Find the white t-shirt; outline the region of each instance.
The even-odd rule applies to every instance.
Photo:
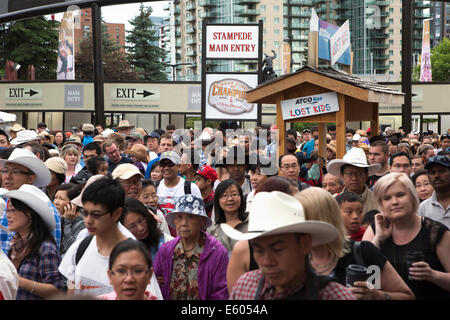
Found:
[[[75,283],[74,292],[75,295],[88,295],[94,297],[103,294],[112,292],[113,288],[110,284],[107,273],[109,262],[109,256],[103,256],[99,253],[96,242],[96,236],[94,236],[79,262],[77,266],[75,262],[77,249],[84,238],[79,239],[72,244],[66,253],[58,269],[68,280]],[[163,300],[161,291],[155,275],[153,274],[149,285],[147,289],[152,294],[158,297],[159,300]],[[130,232],[131,238],[136,239]]]
[[[175,187],[169,188],[164,184],[164,179],[162,179],[157,189],[157,195],[159,199],[158,202],[158,208],[163,212],[164,216],[173,211],[176,203],[179,197],[185,195],[184,188],[185,180],[180,177],[180,181]],[[202,199],[201,193],[197,185],[191,182],[191,194],[201,199]]]
[[[13,264],[2,250],[0,250],[0,292],[5,300],[15,300],[18,288],[19,283],[17,271]]]
[[[136,239],[134,235],[124,226],[119,222],[118,223],[118,229],[128,238]],[[79,233],[77,236],[76,241],[83,239],[87,236],[89,235],[87,228],[83,228]]]

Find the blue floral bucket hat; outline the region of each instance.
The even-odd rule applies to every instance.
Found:
[[[167,214],[165,218],[169,226],[175,229],[174,218],[174,213],[185,213],[195,215],[202,217],[204,221],[204,227],[205,229],[211,225],[212,221],[207,215],[204,208],[204,203],[202,199],[198,197],[188,194],[189,195],[184,195],[179,198],[175,204],[175,208],[173,212]]]

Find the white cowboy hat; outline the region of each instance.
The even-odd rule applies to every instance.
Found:
[[[45,163],[36,157],[29,149],[21,148],[15,148],[12,152],[8,159],[0,159],[0,166],[3,167],[9,163],[13,163],[18,164],[24,166],[32,171],[36,176],[36,178],[33,185],[39,187],[45,187],[49,184],[51,180],[51,176],[50,172]]]
[[[42,219],[48,228],[51,233],[54,230],[56,226],[55,218],[54,218],[50,200],[45,193],[41,191],[38,187],[28,184],[24,184],[17,190],[8,191],[5,189],[0,190],[0,195],[4,198],[13,198],[18,200],[26,204],[38,214]]]
[[[13,145],[16,145],[31,141],[38,140],[42,139],[41,138],[34,130],[24,130],[17,132],[17,135],[15,139],[11,140],[11,142],[9,142]]]
[[[370,176],[381,170],[381,165],[378,163],[370,165],[367,164],[367,158],[365,153],[363,149],[354,147],[347,152],[342,159],[335,159],[330,161],[327,166],[327,171],[333,175],[337,176],[337,177],[341,176],[341,167],[345,165],[350,165],[362,168],[368,168],[368,175]]]
[[[249,214],[248,233],[243,233],[224,223],[220,225],[222,229],[230,238],[238,240],[250,240],[255,238],[282,234],[297,233],[301,233],[310,234],[312,238],[312,246],[328,243],[336,239],[338,233],[335,227],[328,223],[322,221],[308,220],[305,219],[303,207],[295,198],[287,194],[276,191],[271,192],[258,192],[254,197]]]

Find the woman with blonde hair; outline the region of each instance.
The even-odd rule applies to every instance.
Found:
[[[391,173],[379,179],[374,187],[374,193],[379,205],[381,213],[377,214],[374,221],[364,234],[363,240],[371,241],[392,264],[403,279],[413,291],[417,299],[448,299],[450,287],[450,232],[446,226],[436,221],[418,215],[419,199],[411,179],[403,173]],[[413,260],[413,255],[418,258]]]
[[[80,152],[77,146],[76,146],[72,144],[67,144],[61,149],[60,156],[67,164],[67,170],[65,174],[66,177],[64,183],[69,183],[72,177],[73,177],[83,168],[80,164]]]
[[[411,299],[415,296],[389,262],[374,245],[367,241],[357,244],[352,240],[346,237],[346,233],[340,210],[337,201],[326,190],[316,187],[312,187],[302,191],[295,196],[303,207],[306,220],[317,220],[327,222],[335,226],[339,234],[336,240],[327,244],[313,247],[308,257],[309,265],[318,275],[326,275],[336,277],[338,282],[345,285],[346,271],[347,266],[357,264],[363,265],[364,267],[375,266],[379,267],[381,279],[379,280],[380,288],[375,288],[365,281],[357,281],[351,289],[357,298],[361,300],[385,300],[396,299],[400,300]]]

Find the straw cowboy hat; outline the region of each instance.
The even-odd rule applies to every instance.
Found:
[[[36,212],[42,219],[51,233],[55,229],[56,225],[55,218],[54,218],[50,200],[44,192],[34,185],[24,184],[17,190],[8,191],[8,190],[1,188],[0,191],[0,195],[4,198],[11,198],[16,199],[24,203]]]
[[[17,135],[15,139],[11,140],[10,144],[11,143],[13,145],[18,145],[27,142],[36,140],[40,140],[42,138],[33,130],[24,130],[17,132]]]
[[[33,172],[37,176],[33,184],[33,185],[39,187],[46,187],[50,183],[51,179],[51,175],[49,170],[42,160],[38,159],[29,149],[15,148],[7,160],[5,159],[0,159],[0,167],[4,167],[7,163],[13,163],[18,164],[24,166]]]
[[[370,165],[367,164],[367,159],[366,154],[363,149],[355,147],[347,152],[342,159],[335,159],[330,161],[327,166],[327,171],[333,175],[339,177],[341,174],[341,167],[345,165],[350,165],[362,168],[368,168],[368,175],[370,176],[381,170],[381,165],[377,163]]]
[[[222,229],[230,238],[238,240],[250,240],[256,238],[283,234],[298,233],[310,234],[312,238],[312,246],[328,243],[334,240],[338,235],[336,228],[330,224],[325,222],[305,219],[303,207],[295,198],[287,194],[276,191],[271,192],[258,192],[254,197],[248,218],[248,233],[243,233],[224,223],[220,225]]]
[[[46,131],[43,131],[37,135],[40,136],[45,140],[46,137],[50,138],[49,139],[49,144],[53,144],[54,143],[54,139],[55,139],[53,135],[52,135]]]
[[[135,127],[135,126],[130,124],[128,120],[121,120],[119,123],[119,125],[113,129],[130,129]]]
[[[336,153],[336,144],[335,140],[331,140],[329,144],[327,144],[327,149],[329,149],[333,152]]]
[[[143,162],[146,163],[150,162],[150,158],[148,153],[144,145],[140,144],[137,144],[133,146],[127,153],[137,158],[138,160]]]
[[[25,130],[25,128],[19,124],[17,123],[16,123],[8,130],[11,132],[18,132],[24,130]]]

